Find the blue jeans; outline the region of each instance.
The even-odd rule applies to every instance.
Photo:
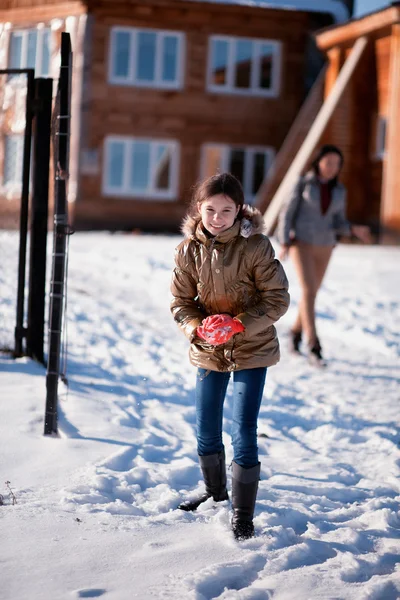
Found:
[[[239,465],[245,468],[254,467],[258,462],[257,431],[257,421],[261,403],[266,376],[267,368],[255,368],[237,371],[233,373],[233,419],[231,435],[234,452],[234,461]],[[222,434],[223,416],[223,405],[230,376],[229,372],[206,371],[205,369],[198,369],[196,385],[196,412],[198,455],[203,456],[214,454],[223,450]]]

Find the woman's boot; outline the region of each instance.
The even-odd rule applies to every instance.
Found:
[[[254,536],[254,531],[253,518],[260,474],[260,463],[250,468],[243,468],[233,461],[232,466],[232,505],[233,509],[232,528],[234,535],[237,540],[243,540],[248,539]]]
[[[301,331],[299,332],[291,330],[289,334],[289,352],[296,354],[301,354],[300,347],[302,339],[302,333]]]
[[[225,455],[225,451],[223,450],[220,452],[212,455],[204,456],[199,456],[199,460],[205,484],[206,491],[199,497],[191,501],[186,501],[181,503],[178,508],[185,511],[193,511],[197,509],[199,505],[207,500],[211,497],[218,502],[229,499],[226,486],[227,482],[226,474]]]
[[[322,355],[322,348],[320,342],[318,338],[316,338],[314,344],[311,345],[309,349],[309,355],[308,357],[310,364],[320,367],[325,367],[326,363]]]

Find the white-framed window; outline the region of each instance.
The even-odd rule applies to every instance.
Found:
[[[11,32],[10,37],[8,60],[8,68],[22,69],[31,68],[35,69],[35,77],[48,77],[50,74],[51,50],[51,30],[47,28],[40,29],[32,29],[16,30]]]
[[[150,138],[131,138],[120,136],[111,136],[106,138],[104,150],[103,191],[104,195],[138,198],[148,198],[162,200],[172,200],[176,199],[179,161],[179,142],[168,140],[161,140]]]
[[[182,87],[183,79],[184,34],[180,32],[162,30],[113,27],[111,31],[109,51],[109,82],[113,84],[168,89],[177,89]]]
[[[4,136],[4,147],[3,175],[2,182],[5,189],[12,192],[16,192],[20,191],[22,184],[23,158],[24,138],[23,134],[13,134]]]
[[[271,97],[279,96],[281,63],[281,43],[277,41],[225,36],[210,36],[209,45],[209,52],[207,74],[207,89],[213,92]]]
[[[386,117],[382,116],[383,115],[378,115],[376,121],[376,130],[375,153],[375,157],[381,160],[386,156],[387,121]]]
[[[205,144],[202,148],[202,155],[201,176],[204,178],[212,176],[219,172],[229,172],[236,176],[242,184],[246,201],[251,204],[253,201],[276,155],[272,147],[245,146],[232,146],[217,144]]]

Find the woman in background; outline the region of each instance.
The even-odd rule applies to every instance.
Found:
[[[289,255],[294,265],[301,288],[301,296],[297,318],[291,329],[290,348],[292,352],[299,353],[303,334],[307,337],[309,359],[311,363],[321,366],[325,364],[323,360],[321,343],[317,334],[315,319],[315,307],[316,297],[331,257],[338,236],[355,236],[367,244],[371,241],[370,231],[368,227],[350,224],[346,217],[346,188],[337,180],[343,164],[343,154],[335,145],[323,145],[319,151],[312,165],[312,169],[304,176],[299,178],[291,195],[281,211],[278,227],[278,239],[281,244],[280,260],[284,260]]]

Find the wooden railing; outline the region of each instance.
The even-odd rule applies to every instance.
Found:
[[[328,95],[314,119],[307,126],[307,130],[301,143],[300,147],[291,160],[287,162],[286,170],[279,180],[278,188],[270,201],[264,216],[265,229],[268,235],[272,235],[276,225],[282,205],[292,191],[295,184],[299,177],[304,171],[311,158],[324,131],[353,75],[368,44],[368,38],[362,36],[355,43],[350,53],[346,59]]]
[[[284,176],[302,144],[307,134],[323,103],[326,66],[323,66],[318,76],[299,111],[264,181],[259,190],[254,203],[263,214],[268,207]]]

